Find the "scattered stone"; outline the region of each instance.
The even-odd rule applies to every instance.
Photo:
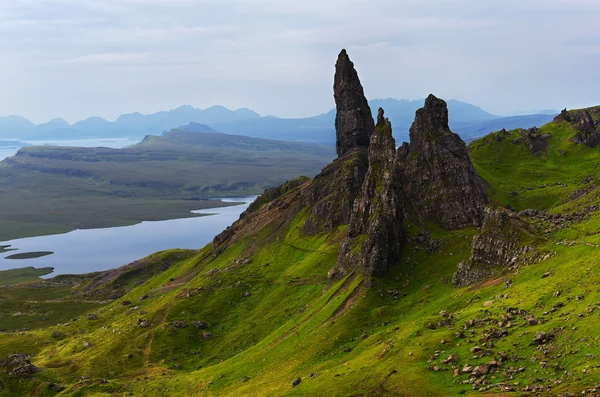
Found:
[[[185,321],[179,320],[175,321],[174,320],[173,325],[174,327],[180,329],[188,327],[188,325]]]
[[[192,325],[198,329],[206,329],[208,328],[208,324],[206,322],[202,321],[195,321],[191,323],[193,324]]]

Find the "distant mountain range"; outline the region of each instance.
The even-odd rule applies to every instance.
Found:
[[[43,140],[67,140],[95,138],[111,138],[124,137],[136,139],[149,135],[159,135],[174,128],[194,122],[207,125],[220,132],[253,137],[305,142],[333,144],[335,140],[335,109],[317,116],[304,118],[280,118],[272,116],[262,116],[249,109],[230,110],[222,106],[214,106],[203,110],[186,105],[174,109],[147,115],[139,113],[123,114],[113,122],[95,116],[72,124],[59,118],[37,125],[20,116],[11,116],[0,118],[0,139]],[[534,126],[540,126],[551,120],[557,112],[547,111],[525,116],[501,117],[485,111],[479,107],[456,100],[448,100],[451,128],[466,140],[472,139],[500,129],[528,128]],[[374,115],[381,106],[393,124],[396,138],[401,141],[408,140],[408,130],[414,118],[415,111],[423,106],[424,100],[400,100],[390,98],[370,100],[370,105]]]

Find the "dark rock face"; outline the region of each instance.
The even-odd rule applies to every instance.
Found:
[[[577,132],[572,138],[573,143],[583,144],[593,148],[600,144],[600,133],[597,128],[591,115],[587,110],[582,110],[574,113],[571,118],[573,127]]]
[[[425,100],[425,106],[417,111],[414,123],[410,129],[410,144],[405,143],[398,149],[397,170],[402,176],[405,207],[405,214],[418,222],[433,221],[448,229],[457,229],[467,226],[480,226],[484,217],[484,207],[488,200],[483,183],[477,174],[469,158],[466,145],[458,135],[451,132],[448,125],[448,112],[446,102],[431,95]]]
[[[30,377],[35,374],[38,370],[30,361],[31,355],[26,354],[22,353],[16,353],[8,356],[4,359],[0,361],[0,367],[4,368],[7,374],[12,377]]]
[[[534,251],[533,244],[536,240],[528,223],[515,213],[502,207],[487,206],[485,210],[485,217],[481,234],[473,238],[471,258],[467,261],[459,263],[457,271],[453,274],[452,280],[455,286],[461,287],[473,284],[487,278],[493,274],[520,264],[524,261],[525,255]]]
[[[351,271],[358,271],[368,275],[383,275],[392,264],[400,259],[404,238],[402,209],[399,174],[395,172],[395,141],[392,135],[391,123],[383,117],[383,109],[379,108],[378,122],[370,141],[369,156],[369,167],[362,186],[360,195],[356,198],[345,242],[340,247],[337,264],[329,273],[330,278],[347,274]]]
[[[337,110],[335,123],[336,133],[336,147],[338,156],[342,156],[356,148],[368,148],[370,136],[374,127],[374,123],[369,106],[357,73],[345,50],[341,50],[335,67],[334,90],[334,96]]]
[[[322,172],[316,176],[305,193],[306,204],[311,206],[310,214],[301,231],[304,235],[311,235],[332,230],[336,227],[349,223],[353,209],[353,204],[360,191],[368,166],[368,154],[366,149],[358,149],[337,159],[331,164],[324,168]]]
[[[307,204],[312,206],[310,214],[302,229],[302,234],[309,235],[331,230],[338,226],[349,223],[353,208],[354,202],[360,191],[368,166],[368,150],[371,134],[374,129],[374,123],[369,106],[357,73],[345,50],[342,50],[338,57],[334,81],[334,96],[336,104],[336,149],[339,157],[316,177],[306,193]]]
[[[551,137],[550,133],[542,134],[537,127],[533,127],[527,130],[523,129],[520,130],[521,138],[530,152],[539,156],[542,152],[546,152],[548,145],[548,141]]]
[[[566,108],[562,110],[561,113],[556,116],[553,120],[553,122],[559,124],[557,123],[565,122],[565,121],[570,123],[572,121],[569,113],[566,109]]]

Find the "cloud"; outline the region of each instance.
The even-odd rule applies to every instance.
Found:
[[[496,113],[509,113],[526,107],[553,108],[573,102],[600,102],[592,87],[597,85],[594,69],[599,60],[600,27],[595,19],[600,12],[600,2],[581,0],[431,0],[426,3],[416,0],[139,0],[14,0],[0,3],[0,44],[1,76],[0,113],[20,113],[40,120],[59,116],[75,119],[95,115],[114,117],[125,111],[146,112],[174,107],[187,102],[202,108],[219,103],[231,107],[249,107],[263,113],[297,117],[322,112],[332,106],[331,91],[332,68],[338,51],[347,47],[359,70],[368,96],[419,98],[430,92],[469,101]],[[63,86],[70,88],[59,96]]]

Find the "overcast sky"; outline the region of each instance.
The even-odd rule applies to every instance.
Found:
[[[346,47],[357,68],[368,98],[422,98],[429,94],[466,101],[497,114],[600,104],[600,0],[590,0],[246,0],[0,0],[0,115],[18,114],[40,123],[59,116],[71,122],[94,115],[113,120],[120,114],[135,111],[149,113],[188,104],[202,108],[220,104],[230,108],[249,107],[260,113],[288,117],[299,117],[322,113],[333,107],[332,87],[334,62],[340,49]]]

